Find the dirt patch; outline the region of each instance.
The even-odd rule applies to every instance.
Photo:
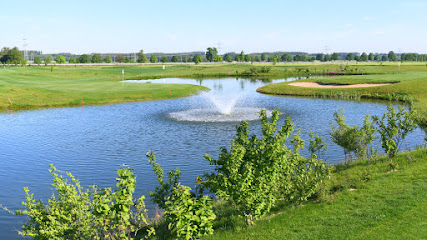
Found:
[[[297,82],[293,83],[289,83],[288,85],[301,87],[318,88],[356,88],[375,87],[389,85],[393,84],[391,83],[387,83],[369,84],[371,83],[359,84],[342,85],[330,84],[321,84],[314,82]]]

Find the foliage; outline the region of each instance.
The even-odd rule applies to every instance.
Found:
[[[104,60],[105,63],[111,63],[112,61],[111,57],[110,56],[106,56]]]
[[[39,65],[43,62],[42,61],[40,56],[35,56],[34,59],[34,63],[38,65]]]
[[[206,182],[202,184],[207,187],[220,198],[231,201],[245,217],[248,225],[252,224],[254,219],[258,218],[269,212],[279,198],[283,198],[283,194],[291,198],[296,197],[297,192],[309,193],[313,190],[294,189],[293,187],[311,188],[304,183],[300,184],[291,184],[302,180],[304,174],[294,177],[295,173],[301,173],[310,169],[317,171],[310,166],[310,161],[317,162],[317,160],[306,160],[298,155],[297,149],[302,147],[303,141],[292,141],[296,150],[294,153],[286,147],[285,141],[293,132],[293,122],[288,118],[278,131],[277,127],[280,113],[277,109],[272,112],[271,122],[268,122],[266,111],[262,110],[260,113],[262,125],[262,137],[259,138],[255,135],[249,136],[248,123],[244,122],[237,127],[237,132],[235,137],[232,141],[230,151],[223,147],[217,161],[208,155],[205,157],[212,165],[216,165],[216,172],[209,174],[205,173],[204,176]],[[304,194],[301,198],[308,197]],[[293,139],[298,139],[295,135]],[[320,174],[324,177],[323,173],[318,173]]]
[[[248,54],[246,54],[244,59],[246,63],[247,62],[251,62],[252,60],[251,56]]]
[[[209,47],[208,49],[207,47],[207,50],[205,54],[206,55],[206,59],[210,62],[214,61],[215,60],[218,53],[217,49],[214,46],[213,48]]]
[[[181,172],[177,168],[175,171],[169,170],[167,177],[167,182],[164,181],[164,171],[160,164],[156,163],[156,157],[154,152],[147,152],[147,156],[155,174],[160,185],[161,186],[157,186],[154,192],[150,192],[151,202],[156,203],[161,209],[166,209],[166,202],[167,198],[171,195],[173,188],[178,186],[179,181]]]
[[[233,60],[233,59],[230,54],[225,54],[224,57],[224,61],[228,62],[232,62]]]
[[[331,121],[330,123],[332,130],[331,135],[332,141],[343,148],[346,158],[346,160],[351,159],[351,154],[352,152],[360,159],[366,156],[368,147],[376,138],[376,130],[371,121],[369,115],[365,115],[364,125],[359,129],[357,125],[353,126],[354,127],[349,126],[345,123],[344,108],[338,112],[334,112],[334,120],[337,125],[336,127]]]
[[[115,56],[115,62],[121,63],[124,62],[124,56],[121,54],[119,54]]]
[[[35,200],[33,194],[30,194],[28,188],[24,188],[26,201],[22,203],[26,209],[16,211],[15,215],[25,215],[29,217],[19,234],[25,236],[30,236],[37,239],[129,239],[132,232],[136,232],[140,229],[148,226],[143,196],[136,200],[133,199],[133,193],[135,189],[135,176],[132,169],[125,166],[121,169],[117,171],[118,175],[117,179],[116,188],[113,192],[110,188],[100,189],[93,185],[90,190],[88,189],[84,190],[79,181],[70,173],[64,173],[65,177],[57,174],[59,171],[52,165],[50,165],[50,171],[55,180],[52,186],[56,189],[56,194],[52,194],[46,206],[42,200]],[[154,228],[148,229],[148,235],[154,234]],[[67,183],[69,178],[72,183]]]
[[[169,62],[168,61],[168,60],[166,56],[162,56],[160,61],[163,63]]]
[[[320,136],[316,135],[313,134],[315,133],[311,131],[310,134],[310,140],[308,149],[312,156],[314,155],[319,156],[326,150],[327,150],[328,147],[326,143]]]
[[[65,57],[61,55],[57,55],[55,61],[57,62],[55,63],[62,64],[66,62],[66,61]]]
[[[202,62],[202,58],[201,55],[196,55],[193,57],[193,61],[196,65],[201,62]]]
[[[94,63],[102,63],[102,59],[101,55],[96,53],[97,54],[93,54],[91,58],[91,62]]]
[[[178,56],[174,55],[173,57],[172,55],[171,62],[179,62],[179,60]]]
[[[150,58],[150,62],[153,63],[157,63],[158,61],[157,57],[155,55],[151,55]]]
[[[81,63],[90,63],[91,61],[91,59],[89,55],[88,54],[84,54],[82,55],[78,58],[78,62]]]
[[[406,137],[408,133],[412,132],[416,127],[416,113],[414,109],[409,113],[401,106],[398,107],[398,112],[389,104],[387,107],[388,112],[384,114],[381,119],[377,116],[373,117],[375,125],[377,125],[380,136],[382,147],[388,155],[390,159],[395,156],[401,144]]]
[[[3,48],[0,57],[0,62],[6,63],[9,64],[20,64],[23,59],[23,55],[21,51],[16,47],[15,47],[11,49],[7,48]]]
[[[142,48],[138,54],[137,62],[140,63],[144,63],[148,62],[148,60],[145,54],[144,55],[144,50],[143,52]]]
[[[51,62],[51,57],[50,56],[46,56],[44,60],[45,64],[50,64]]]
[[[178,184],[177,186],[173,187],[172,192],[166,203],[166,222],[169,222],[168,228],[173,232],[177,239],[199,239],[199,238],[213,233],[213,220],[215,220],[216,216],[212,209],[213,203],[210,197],[204,195],[197,199],[189,187]]]

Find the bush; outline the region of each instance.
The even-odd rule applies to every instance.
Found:
[[[103,189],[99,189],[94,186],[89,189],[84,190],[79,181],[70,173],[65,173],[65,177],[58,174],[58,170],[52,165],[50,165],[50,171],[55,180],[52,186],[56,189],[56,194],[53,193],[46,206],[42,200],[35,200],[32,193],[30,194],[28,188],[24,188],[26,201],[23,204],[26,210],[19,210],[14,214],[28,216],[28,219],[23,226],[19,234],[25,236],[30,236],[37,239],[130,239],[131,233],[148,226],[143,196],[136,200],[133,199],[133,193],[135,189],[135,176],[132,169],[125,166],[118,171],[116,188],[113,192],[110,188]],[[148,235],[154,234],[154,228],[148,229]],[[72,183],[68,183],[67,178],[69,178]]]
[[[278,131],[277,129],[280,112],[276,110],[273,111],[271,122],[267,122],[267,115],[265,109],[260,113],[262,125],[262,137],[259,138],[255,135],[249,136],[248,123],[244,122],[238,126],[236,136],[232,141],[230,151],[223,147],[217,161],[206,154],[206,158],[212,165],[216,165],[215,173],[203,175],[206,181],[202,184],[207,187],[219,197],[234,204],[241,214],[245,216],[247,225],[251,225],[254,220],[269,212],[276,202],[284,197],[288,199],[306,199],[315,189],[317,185],[328,173],[326,164],[316,158],[305,159],[298,154],[298,149],[303,148],[303,141],[297,133],[292,140],[295,151],[294,153],[286,147],[285,141],[293,133],[293,124],[289,117]]]

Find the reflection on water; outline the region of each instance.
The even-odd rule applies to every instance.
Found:
[[[207,100],[202,95],[170,100],[69,108],[34,110],[0,114],[0,160],[2,165],[0,175],[0,203],[14,210],[20,208],[24,197],[23,187],[27,185],[37,199],[50,197],[52,190],[52,178],[48,171],[48,164],[52,163],[60,170],[72,172],[86,186],[95,184],[101,187],[114,187],[116,172],[123,163],[134,168],[137,179],[136,195],[147,195],[147,207],[152,214],[155,208],[148,200],[148,192],[156,187],[156,179],[145,155],[148,151],[156,151],[158,162],[167,170],[178,168],[182,171],[182,183],[194,188],[194,180],[196,176],[213,169],[203,157],[207,153],[216,158],[222,146],[228,146],[234,135],[237,122],[178,121],[172,118],[169,114],[197,109],[209,109]],[[345,109],[348,124],[363,124],[364,115],[383,114],[386,110],[386,104],[379,102],[372,102],[271,96],[257,93],[255,89],[269,82],[288,81],[289,79],[276,80],[236,79],[186,79],[148,80],[154,83],[159,82],[199,84],[212,88],[212,94],[223,96],[226,100],[235,95],[243,95],[235,104],[235,108],[263,108],[270,109],[279,108],[283,114],[282,123],[285,117],[291,117],[297,128],[302,128],[302,138],[308,140],[310,130],[323,137],[329,145],[324,157],[330,164],[343,160],[343,150],[330,141],[329,133],[330,129],[329,124],[334,112],[341,108]],[[0,239],[18,239],[15,229],[19,229],[23,220],[0,211]],[[408,137],[408,145],[413,147],[422,142],[423,134],[418,130]],[[259,121],[252,121],[249,127],[253,133],[260,133]],[[142,84],[133,82],[125,82],[120,84]]]

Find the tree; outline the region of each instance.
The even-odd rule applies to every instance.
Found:
[[[91,58],[91,62],[94,63],[102,63],[102,59],[101,55],[96,53],[97,54],[93,54]]]
[[[266,55],[263,53],[261,55],[261,59],[262,61],[266,61],[267,59]]]
[[[195,55],[193,58],[193,62],[197,65],[199,63],[203,61],[202,56],[200,55]]]
[[[245,57],[245,62],[251,62],[252,60],[251,56],[248,54],[246,54]]]
[[[236,55],[234,60],[238,62],[242,61],[241,60],[240,55],[238,54]]]
[[[375,55],[374,60],[376,61],[380,61],[380,59],[381,59],[379,55]]]
[[[34,61],[35,64],[40,65],[42,62],[41,57],[39,56],[35,56]]]
[[[122,54],[118,54],[117,56],[116,54],[115,61],[120,63],[124,62],[124,56]]]
[[[224,61],[228,62],[232,62],[233,60],[233,59],[230,54],[228,54],[228,53],[224,55]]]
[[[90,63],[91,61],[91,59],[89,55],[88,54],[85,54],[81,55],[78,59],[79,63]]]
[[[339,60],[339,57],[337,53],[333,53],[331,57],[332,60],[335,61]]]
[[[51,57],[50,56],[46,56],[44,60],[45,64],[50,64],[51,62]]]
[[[110,56],[106,56],[104,60],[105,63],[111,63],[112,61],[111,57]]]
[[[361,57],[359,55],[355,55],[354,58],[354,60],[359,61],[357,62],[361,61]]]
[[[352,53],[348,53],[346,59],[347,61],[351,61],[354,60],[353,54]]]
[[[323,61],[324,57],[323,58],[323,54],[317,54],[316,56],[316,60],[319,61]]]
[[[160,61],[163,63],[167,63],[168,61],[167,57],[163,55],[164,56],[162,56]]]
[[[327,62],[331,60],[331,56],[329,54],[325,54],[324,57],[323,61]]]
[[[145,54],[144,55],[144,50],[143,52],[142,48],[138,54],[137,62],[140,63],[144,63],[148,62],[148,60]]]
[[[243,49],[239,55],[239,57],[240,61],[244,61],[245,59],[245,55]]]
[[[388,60],[391,61],[397,61],[397,58],[394,52],[392,51],[391,50],[388,54]]]
[[[151,55],[150,58],[150,62],[153,63],[157,63],[158,61],[157,57],[155,55]]]
[[[214,60],[216,57],[218,53],[217,49],[215,48],[213,48],[209,47],[208,49],[207,47],[206,58],[209,62],[215,61]]]
[[[55,59],[55,62],[59,64],[62,64],[66,62],[66,61],[65,57],[61,55],[57,55]]]
[[[369,53],[368,58],[369,61],[374,61],[374,54],[373,53]]]
[[[124,59],[124,63],[130,63],[131,62],[129,58],[130,57],[125,57]]]
[[[222,62],[223,61],[222,56],[218,55],[217,55],[214,60],[214,62]]]
[[[70,64],[77,63],[77,59],[74,57],[70,57],[69,62]]]
[[[388,61],[388,57],[385,55],[383,55],[381,59],[381,61],[386,62],[384,61]]]
[[[23,55],[21,51],[19,51],[17,47],[15,47],[11,49],[7,48],[3,48],[2,53],[2,57],[1,55],[0,62],[1,62],[9,64],[19,64],[21,63],[23,59]]]
[[[261,62],[261,57],[259,55],[255,55],[254,60],[254,61],[259,62]]]
[[[174,55],[173,57],[172,55],[171,62],[179,62],[179,60],[178,56]]]
[[[281,59],[283,62],[287,62],[290,56],[288,56],[290,55],[286,53],[281,56]]]
[[[360,61],[366,61],[364,62],[368,61],[368,56],[364,51],[360,57]]]

